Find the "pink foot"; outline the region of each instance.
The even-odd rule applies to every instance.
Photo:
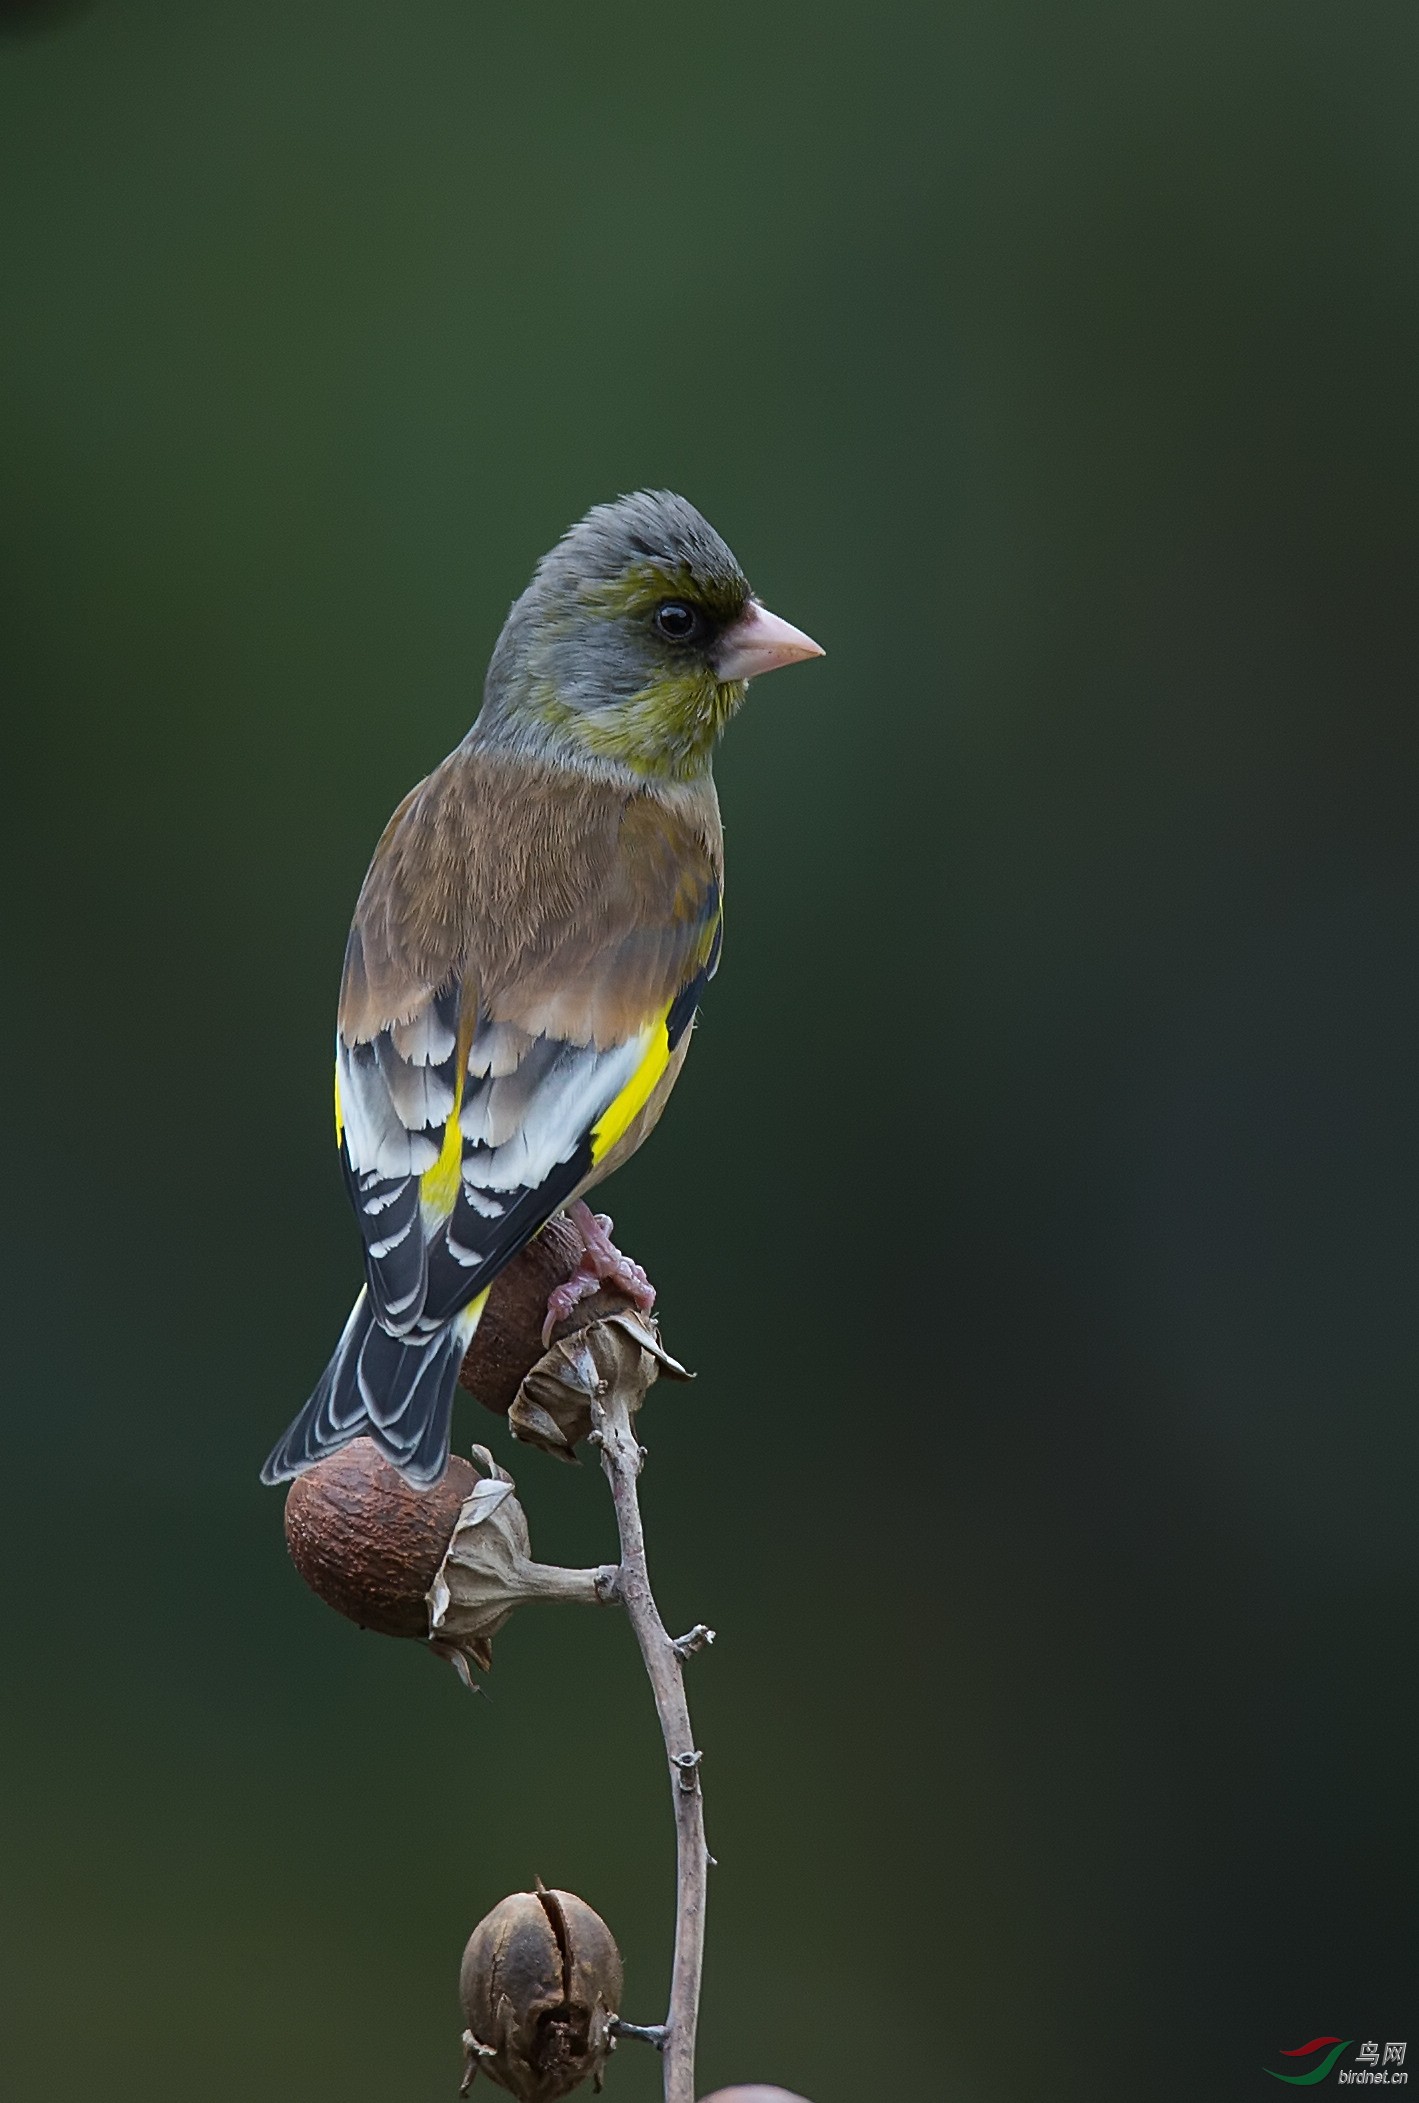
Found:
[[[576,1270],[550,1293],[542,1334],[543,1346],[549,1346],[554,1328],[582,1301],[595,1293],[604,1284],[612,1286],[647,1314],[655,1306],[656,1292],[643,1268],[616,1248],[611,1238],[613,1223],[609,1216],[593,1213],[583,1200],[577,1200],[567,1208],[567,1216],[583,1238],[584,1252]]]

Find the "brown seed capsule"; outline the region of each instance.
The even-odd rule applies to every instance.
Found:
[[[466,1947],[460,1973],[460,1999],[466,2023],[464,2094],[481,2071],[524,2103],[556,2103],[589,2076],[599,2091],[606,2059],[614,2045],[610,2025],[620,2006],[623,1984],[622,1959],[609,1929],[594,1910],[573,1894],[539,1885],[534,1892],[507,1897],[477,1925]]]
[[[413,1489],[368,1439],[360,1438],[296,1478],[286,1500],[286,1535],[295,1567],[318,1596],[363,1627],[399,1637],[424,1639],[472,1685],[469,1664],[490,1668],[490,1639],[519,1604],[538,1599],[600,1603],[613,1595],[615,1569],[568,1570],[532,1561],[527,1523],[510,1477],[482,1446],[472,1449],[478,1466],[452,1455],[443,1481],[427,1490]]]
[[[524,1379],[545,1353],[542,1335],[550,1293],[576,1270],[585,1249],[581,1236],[565,1215],[556,1213],[497,1277],[460,1372],[460,1383],[492,1412],[507,1416]],[[631,1308],[632,1303],[622,1294],[604,1288],[580,1303],[553,1332],[554,1340],[578,1331],[602,1316]]]
[[[460,1383],[492,1412],[506,1416],[523,1377],[543,1353],[542,1333],[550,1292],[574,1272],[582,1253],[582,1239],[566,1216],[557,1213],[498,1275],[460,1371]]]
[[[468,1461],[453,1455],[442,1481],[428,1489],[414,1488],[381,1454],[372,1440],[360,1437],[295,1479],[288,1493],[284,1514],[287,1545],[297,1571],[322,1600],[363,1627],[396,1637],[426,1638],[430,1631],[427,1597],[464,1504],[482,1479]]]

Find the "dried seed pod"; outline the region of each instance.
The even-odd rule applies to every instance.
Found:
[[[554,1214],[539,1232],[497,1276],[460,1372],[460,1383],[491,1411],[506,1416],[524,1377],[543,1355],[542,1331],[550,1293],[576,1270],[584,1250],[581,1236],[564,1214]],[[574,1309],[572,1321],[586,1314],[590,1301]]]
[[[292,1481],[283,1516],[288,1548],[298,1573],[321,1599],[363,1627],[396,1637],[426,1638],[430,1631],[427,1597],[464,1504],[479,1484],[480,1477],[468,1461],[453,1455],[442,1481],[428,1489],[414,1488],[382,1455],[373,1441],[362,1436]]]
[[[664,1349],[651,1318],[628,1306],[571,1330],[547,1350],[524,1376],[507,1416],[513,1435],[563,1459],[574,1460],[574,1447],[590,1433],[593,1424],[592,1401],[616,1385],[631,1390],[633,1411],[662,1369],[678,1379],[692,1377]]]
[[[517,1605],[535,1598],[596,1603],[613,1595],[615,1570],[566,1570],[532,1561],[527,1523],[509,1476],[483,1447],[473,1448],[478,1467],[454,1455],[441,1482],[426,1490],[413,1489],[368,1438],[360,1438],[304,1473],[291,1486],[284,1513],[287,1543],[296,1568],[317,1595],[360,1625],[392,1636],[426,1640],[472,1684],[468,1663],[491,1666],[490,1638]]]
[[[524,2103],[555,2103],[590,2076],[599,2091],[605,2063],[614,2045],[610,2024],[619,2010],[623,1985],[622,1961],[612,1933],[598,1914],[575,1894],[543,1888],[539,1882],[534,1892],[504,1898],[476,1927],[466,1947],[460,1971],[460,2000],[467,2027],[464,2033],[465,2069],[462,2092],[466,2094],[480,2070]]]

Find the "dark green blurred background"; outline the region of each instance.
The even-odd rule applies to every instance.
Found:
[[[458,2083],[457,1956],[476,1917],[538,1872],[591,1898],[619,1933],[639,2019],[661,2010],[670,1928],[671,1831],[649,1698],[619,1618],[529,1611],[500,1638],[491,1699],[470,1699],[435,1661],[337,1621],[295,1579],[256,1466],[323,1364],[358,1278],[329,1125],[329,1036],[345,925],[369,850],[394,801],[463,733],[502,614],[546,544],[592,501],[645,482],[682,488],[721,526],[769,603],[826,642],[827,662],[757,686],[720,762],[731,875],[727,956],[672,1115],[608,1200],[699,1383],[651,1398],[645,1508],[666,1618],[721,1631],[692,1677],[715,1854],[702,2083],[772,2077],[825,2102],[1082,2103],[1262,2096],[1276,2051],[1319,2033],[1414,2040],[1416,1479],[1415,456],[1419,19],[1411,3],[811,5],[112,4],[8,9],[0,57],[0,665],[7,725],[3,1535],[4,2093],[34,2103],[441,2103]],[[603,1484],[518,1451],[469,1403],[456,1428],[513,1460],[543,1557],[601,1560],[613,1541]],[[607,2095],[650,2103],[654,2057],[624,2049]]]

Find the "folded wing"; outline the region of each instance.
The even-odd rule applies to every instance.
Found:
[[[624,1136],[670,1066],[718,960],[721,920],[717,830],[678,825],[664,810],[582,787],[526,809],[526,784],[516,796],[458,753],[396,813],[365,884],[347,952],[336,1063],[337,1133],[363,1246],[372,1317],[392,1337],[431,1336],[471,1302]],[[574,842],[559,871],[527,867],[516,888],[517,922],[497,904],[519,847],[550,844],[549,830]],[[498,854],[512,811],[517,837]],[[441,780],[463,760],[462,779]]]

